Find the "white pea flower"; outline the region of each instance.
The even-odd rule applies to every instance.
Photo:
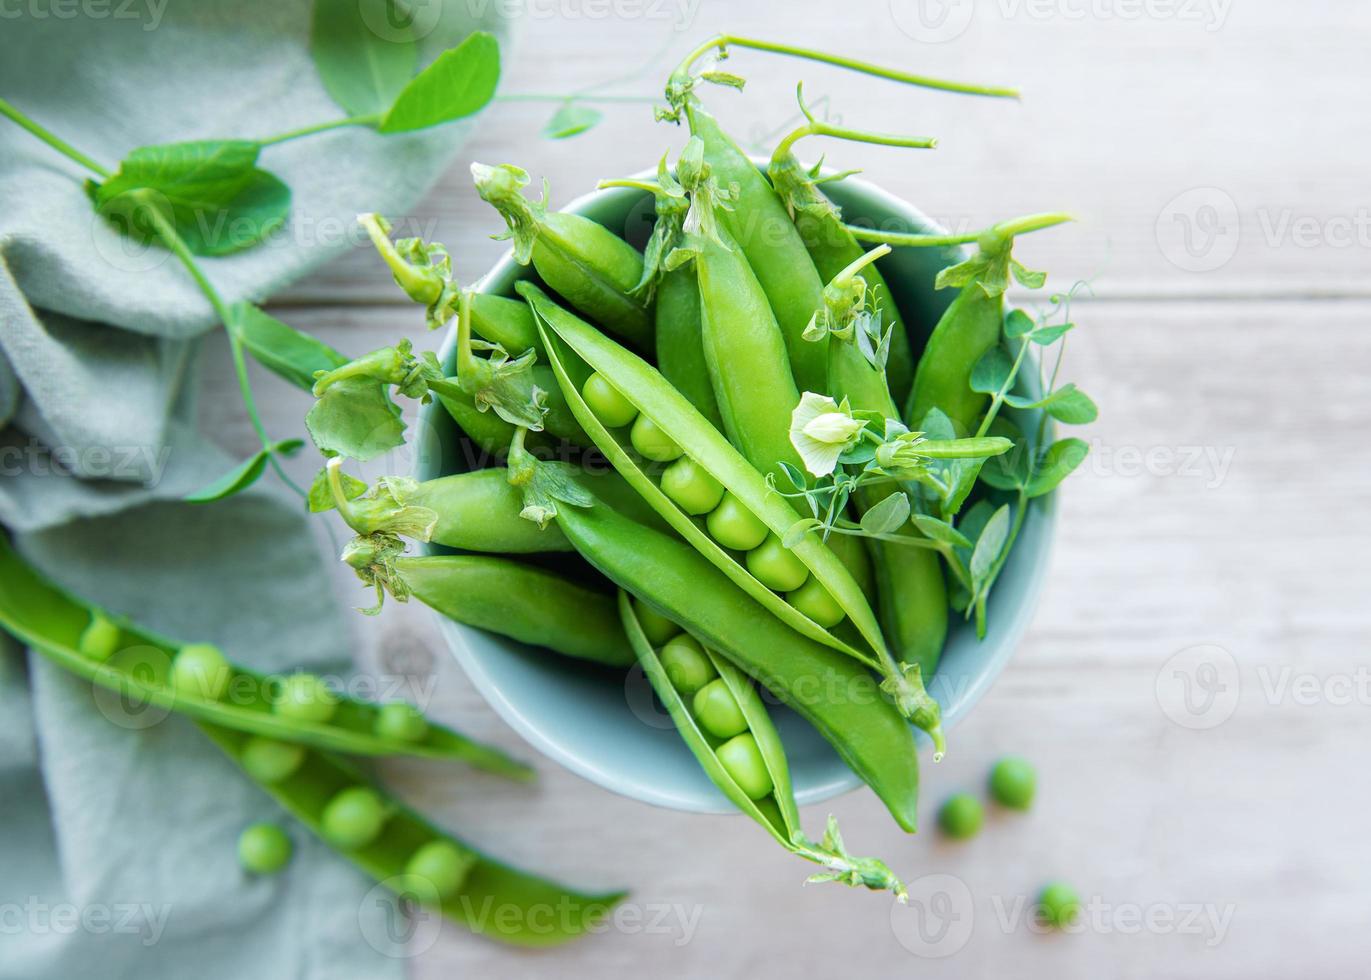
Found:
[[[835,470],[840,455],[855,443],[865,423],[854,418],[846,399],[840,406],[832,398],[806,391],[792,414],[790,439],[810,473],[819,477],[829,475]]]

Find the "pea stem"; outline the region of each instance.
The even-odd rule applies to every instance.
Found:
[[[597,182],[597,189],[620,188],[630,188],[644,191],[655,195],[661,191],[661,187],[653,182],[624,178],[619,179],[605,179]]]
[[[834,126],[816,119],[803,99],[803,81],[797,84],[797,99],[799,107],[808,122],[783,138],[774,151],[771,162],[773,166],[781,165],[790,155],[794,146],[799,140],[808,136],[824,136],[871,144],[908,148],[936,148],[937,138],[925,137],[909,137]]]
[[[272,444],[257,409],[248,374],[245,354],[241,339],[231,327],[231,312],[194,258],[185,242],[156,204],[145,204],[142,210],[164,244],[180,261],[207,299],[228,336],[240,394],[252,426],[269,464],[283,482],[304,500],[308,494],[285,473],[272,449]],[[132,192],[142,203],[145,191],[140,190]]]
[[[0,114],[10,119],[24,129],[65,156],[103,178],[108,178],[112,173],[84,153],[74,147],[23,113],[6,100],[0,97]]]
[[[956,93],[992,97],[1019,98],[1019,92],[1014,88],[980,85],[951,81],[901,71],[821,51],[736,35],[720,34],[702,44],[688,54],[673,74],[673,79],[684,79],[695,62],[713,50],[719,50],[721,57],[727,57],[727,48],[731,46],[790,56],[835,66],[894,81],[926,88]]]
[[[476,366],[471,341],[471,290],[461,290],[459,298],[459,312],[457,324],[456,353],[456,369],[458,378],[470,377]]]
[[[376,113],[371,115],[356,116],[332,120],[292,130],[270,137],[257,141],[263,146],[268,146],[311,135],[339,128],[355,126],[375,126],[381,121],[383,113]]]
[[[844,227],[859,241],[884,243],[899,247],[936,247],[975,243],[988,233],[1004,238],[1010,238],[1075,220],[1072,216],[1064,213],[1043,213],[1020,217],[993,225],[986,229],[970,233],[942,235],[885,231],[845,223]]]
[[[830,281],[830,285],[840,285],[844,284],[853,277],[863,268],[891,252],[891,247],[887,244],[883,244],[874,249],[865,252],[833,277]]]

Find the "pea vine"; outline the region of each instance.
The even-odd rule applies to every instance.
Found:
[[[286,224],[291,205],[291,189],[260,163],[273,146],[343,128],[364,127],[385,135],[418,131],[474,115],[493,101],[556,103],[557,109],[542,130],[546,138],[563,139],[588,131],[603,118],[589,103],[651,101],[651,97],[598,93],[599,85],[568,94],[513,93],[496,96],[500,70],[499,42],[489,33],[476,31],[419,70],[419,42],[400,28],[380,34],[374,28],[388,0],[314,0],[310,54],[324,88],[346,115],[259,138],[206,139],[136,147],[111,169],[0,97],[0,114],[92,174],[84,188],[96,213],[120,234],[147,246],[164,248],[179,261],[208,302],[229,339],[240,395],[260,448],[228,472],[185,498],[198,503],[219,500],[248,488],[270,468],[299,495],[310,496],[287,477],[279,461],[304,445],[300,439],[272,440],[258,411],[247,366],[249,356],[287,382],[309,391],[316,387],[316,374],[334,372],[351,363],[344,354],[247,302],[228,304],[215,287],[202,261],[253,249]],[[319,393],[333,392],[317,405],[309,429],[326,456],[344,450],[362,460],[401,443],[405,426],[382,384],[355,369],[349,377],[332,379]],[[373,351],[371,364],[386,356]]]

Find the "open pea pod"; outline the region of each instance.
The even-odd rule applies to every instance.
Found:
[[[228,729],[354,755],[405,755],[439,759],[459,759],[491,772],[517,778],[530,778],[533,770],[496,749],[429,722],[422,737],[414,742],[384,737],[375,732],[380,709],[377,705],[341,696],[328,722],[311,722],[272,713],[270,678],[234,665],[225,690],[232,701],[215,700],[173,688],[167,675],[179,645],[129,623],[118,620],[64,592],[23,561],[7,539],[0,535],[0,626],[62,668],[100,686],[150,704]],[[81,652],[82,636],[93,623],[99,623],[106,634],[104,644],[111,656],[103,660]]]
[[[582,398],[579,381],[586,372],[571,360],[573,356],[606,378],[634,407],[673,439],[687,455],[725,487],[776,535],[783,538],[797,519],[793,508],[769,489],[765,479],[690,402],[646,362],[554,302],[533,284],[521,282],[518,287],[535,311],[551,365],[574,415],[615,468],[673,528],[742,590],[797,632],[855,657],[880,670],[880,657],[852,646],[797,610],[756,578],[739,561],[702,530],[643,470],[634,454],[602,424]],[[879,626],[861,588],[837,556],[817,538],[808,535],[790,549],[838,603],[868,644],[879,653],[885,649]]]
[[[329,844],[322,830],[325,807],[342,791],[358,787],[370,789],[381,798],[388,814],[382,832],[367,845],[339,852],[369,876],[399,894],[407,896],[484,936],[513,945],[535,947],[555,946],[587,932],[623,898],[626,892],[583,893],[498,861],[440,829],[378,788],[349,762],[327,751],[309,751],[291,774],[276,781],[254,780],[294,817]],[[460,855],[461,875],[440,892],[430,880],[412,870],[410,862],[419,849],[438,841],[447,844]],[[200,728],[241,768],[249,734],[200,721]]]
[[[593,497],[587,504],[559,503],[555,519],[577,551],[617,585],[643,602],[650,611],[681,625],[763,685],[812,724],[856,774],[882,799],[899,826],[912,833],[917,827],[918,757],[909,713],[878,690],[871,674],[855,659],[796,632],[751,599],[696,550],[678,538],[640,525]],[[936,703],[923,692],[923,713],[913,712],[939,744]]]
[[[903,885],[883,862],[876,859],[854,858],[846,853],[834,817],[830,816],[823,843],[813,844],[803,833],[781,738],[752,682],[728,661],[705,649],[703,653],[741,711],[770,785],[770,791],[754,798],[737,780],[719,752],[722,740],[707,733],[680,690],[676,687],[640,623],[626,592],[620,592],[619,609],[627,636],[650,683],[670,715],[684,741],[710,779],[738,809],[762,826],[782,847],[826,869],[810,877],[809,881],[839,881],[876,890],[890,890],[903,902],[907,896]]]

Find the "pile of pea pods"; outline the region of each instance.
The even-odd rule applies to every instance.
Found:
[[[528,269],[509,296],[459,286],[444,246],[390,236],[390,226],[376,214],[360,218],[399,286],[425,309],[426,324],[456,331],[450,366],[401,344],[316,376],[316,396],[363,378],[411,398],[438,399],[456,423],[469,454],[492,465],[419,483],[396,475],[368,487],[347,476],[335,452],[315,485],[357,535],[342,555],[378,597],[417,598],[454,620],[617,670],[640,664],[690,750],[719,789],[787,849],[820,866],[813,878],[904,893],[882,861],[849,856],[834,823],[816,843],[801,830],[784,752],[756,684],[811,722],[907,832],[916,830],[919,728],[944,752],[939,706],[923,683],[937,668],[952,612],[985,626],[986,601],[1032,498],[1050,491],[1070,470],[1074,451],[1025,437],[1000,408],[1042,409],[1043,420],[1086,421],[1095,406],[1073,387],[1029,398],[1015,385],[1029,348],[1059,340],[1071,326],[1005,307],[1009,279],[1037,289],[1044,278],[1011,258],[1014,236],[1068,221],[1055,213],[1016,218],[969,236],[873,232],[847,224],[822,187],[835,176],[799,164],[793,147],[805,135],[925,149],[934,141],[841,129],[815,119],[798,93],[805,120],[759,168],[702,106],[702,84],[742,88],[742,79],[699,61],[740,46],[813,59],[902,82],[985,96],[1012,93],[914,76],[820,53],[727,36],[702,45],[672,74],[658,119],[686,123],[688,139],[674,160],[664,155],[654,177],[604,180],[651,196],[656,222],[643,250],[591,219],[528,197],[529,174],[513,165],[471,165],[476,190],[505,220],[514,260]],[[958,293],[919,352],[876,263],[894,248],[976,245],[937,279]],[[410,554],[410,540],[440,545],[457,553]]]

